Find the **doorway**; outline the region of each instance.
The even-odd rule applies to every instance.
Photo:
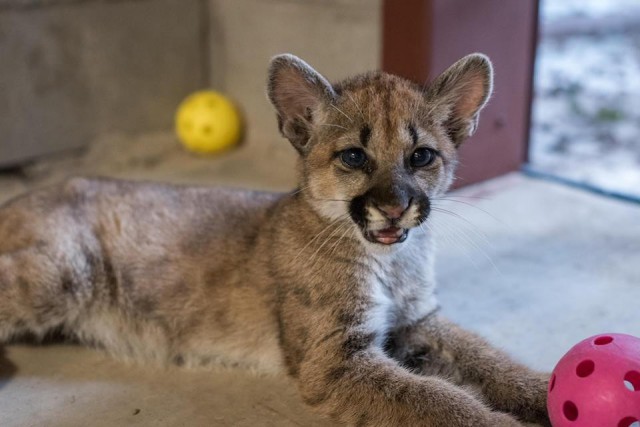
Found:
[[[540,4],[539,29],[539,41],[536,59],[528,170],[611,195],[640,200],[640,3],[636,0],[569,0],[559,1],[542,0]]]

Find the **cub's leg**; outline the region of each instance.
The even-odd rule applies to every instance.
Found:
[[[49,194],[37,192],[0,206],[0,342],[5,342],[16,336],[28,333],[41,337],[54,328],[71,329],[79,317],[81,312],[97,295],[100,290],[93,286],[104,274],[104,269],[97,257],[97,243],[81,219],[72,215],[69,209],[52,190]]]
[[[308,316],[306,322],[301,322],[299,313],[292,312],[281,316],[281,340],[290,372],[298,381],[298,386],[304,401],[316,412],[348,425],[365,426],[486,427],[515,427],[523,425],[510,415],[492,410],[468,391],[440,377],[419,375],[405,368],[389,357],[377,343],[376,335],[368,330],[365,325],[330,325],[334,316]]]
[[[154,189],[140,189],[128,183],[80,179],[72,179],[60,185],[31,193],[0,207],[0,343],[25,332],[41,337],[54,328],[81,342],[102,347],[109,353],[121,358],[153,360],[162,364],[169,362],[183,363],[197,332],[206,319],[199,310],[204,299],[199,274],[189,275],[199,264],[189,258],[189,267],[184,267],[172,257],[173,240],[165,234],[153,232],[163,227],[170,210],[162,208],[164,202],[159,191],[149,194]],[[159,206],[160,215],[142,215]],[[146,219],[135,222],[136,215]]]
[[[77,312],[77,302],[72,294],[74,283],[74,273],[70,271],[62,272],[47,251],[47,247],[30,247],[9,253],[0,254],[0,342],[5,342],[13,337],[27,333],[31,333],[41,337],[51,330],[69,323]]]
[[[0,252],[0,342],[5,342],[16,336],[29,333],[41,338],[48,332],[56,328],[70,329],[78,318],[83,307],[92,299],[94,291],[91,285],[95,280],[96,266],[92,265],[93,259],[77,255],[71,246],[63,253],[53,245],[44,241],[40,241],[9,251]],[[5,247],[8,240],[5,234]]]
[[[444,375],[459,383],[479,386],[484,397],[491,407],[513,414],[525,421],[550,425],[546,409],[548,375],[536,372],[511,360],[506,354],[492,347],[483,339],[436,315],[432,315],[414,325],[395,332],[390,340],[389,346],[393,357],[415,371],[426,375],[435,374]]]

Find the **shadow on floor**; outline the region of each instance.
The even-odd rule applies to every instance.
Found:
[[[6,351],[4,347],[0,347],[0,389],[4,388],[11,379],[17,372],[17,366],[13,362],[6,358]]]

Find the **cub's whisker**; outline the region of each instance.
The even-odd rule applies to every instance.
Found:
[[[502,275],[502,273],[489,254],[474,238],[474,236],[482,241],[482,244],[492,248],[493,246],[485,234],[475,228],[472,223],[465,218],[452,212],[445,210],[438,210],[436,207],[433,211],[442,213],[464,221],[464,223],[458,228],[449,223],[443,222],[439,223],[439,227],[441,229],[462,242],[465,249],[465,253],[470,260],[471,260],[468,255],[468,247],[470,246],[481,254],[491,264],[493,268],[498,274]],[[477,267],[478,267],[475,261],[471,262]]]
[[[348,224],[343,223],[333,231],[316,250],[311,256],[309,259],[309,265],[310,271],[315,266],[318,260],[318,256],[317,256],[322,248],[329,242],[332,237],[338,233],[346,226],[350,225]],[[313,261],[313,264],[310,264],[311,261]]]
[[[350,117],[343,111],[334,104],[330,104],[330,106],[339,112],[344,116],[352,123],[354,123],[354,120]]]
[[[349,227],[347,223],[347,225],[346,229],[341,236],[334,244],[330,249],[327,256],[329,257],[333,256],[334,253],[339,246],[342,241],[347,235],[347,234],[350,230],[353,233],[355,231],[353,227]]]
[[[297,194],[310,188],[311,188],[311,185],[307,185],[309,186],[302,187],[292,191],[292,192],[288,193],[292,196]]]
[[[355,106],[359,112],[360,115],[363,120],[365,120],[365,118],[362,110],[351,94],[348,92],[346,92],[346,94]]]
[[[316,198],[312,198],[312,200],[319,201],[327,201],[344,202],[350,202],[350,200],[348,199],[334,199]]]
[[[334,127],[339,128],[344,130],[348,130],[349,129],[345,127],[340,125],[328,123],[319,123],[318,126],[323,126]]]
[[[488,211],[478,206],[463,200],[458,200],[451,198],[445,197],[440,198],[435,198],[431,200],[436,201],[442,201],[456,203],[464,205],[482,212],[497,222],[503,225],[507,225],[503,221]],[[488,199],[483,199],[486,200]]]
[[[488,197],[476,196],[463,195],[452,193],[448,193],[443,196],[434,198],[437,199],[441,199],[456,198],[471,199],[487,201],[492,200]]]
[[[460,252],[464,254],[468,261],[472,264],[475,269],[479,270],[480,266],[476,260],[471,256],[468,246],[459,240],[458,236],[454,236],[453,233],[448,232],[448,227],[443,226],[439,227],[443,231],[440,231],[429,222],[425,221],[418,226],[424,230],[422,231],[427,230],[438,239],[442,239]]]
[[[307,248],[325,232],[333,226],[338,225],[342,225],[338,222],[347,218],[349,214],[346,213],[341,215],[335,219],[313,237],[298,253],[294,258],[292,262],[296,261],[304,251]]]
[[[491,247],[488,237],[480,230],[478,230],[476,226],[470,221],[458,213],[436,206],[432,206],[431,209],[435,212],[443,213],[442,214],[451,216],[464,222],[468,226],[472,233],[473,233],[481,239],[487,244]]]

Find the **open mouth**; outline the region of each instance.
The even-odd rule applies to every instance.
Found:
[[[364,233],[365,237],[371,242],[389,245],[405,241],[408,235],[408,229],[395,227],[392,226],[384,229],[372,231],[368,231]]]

